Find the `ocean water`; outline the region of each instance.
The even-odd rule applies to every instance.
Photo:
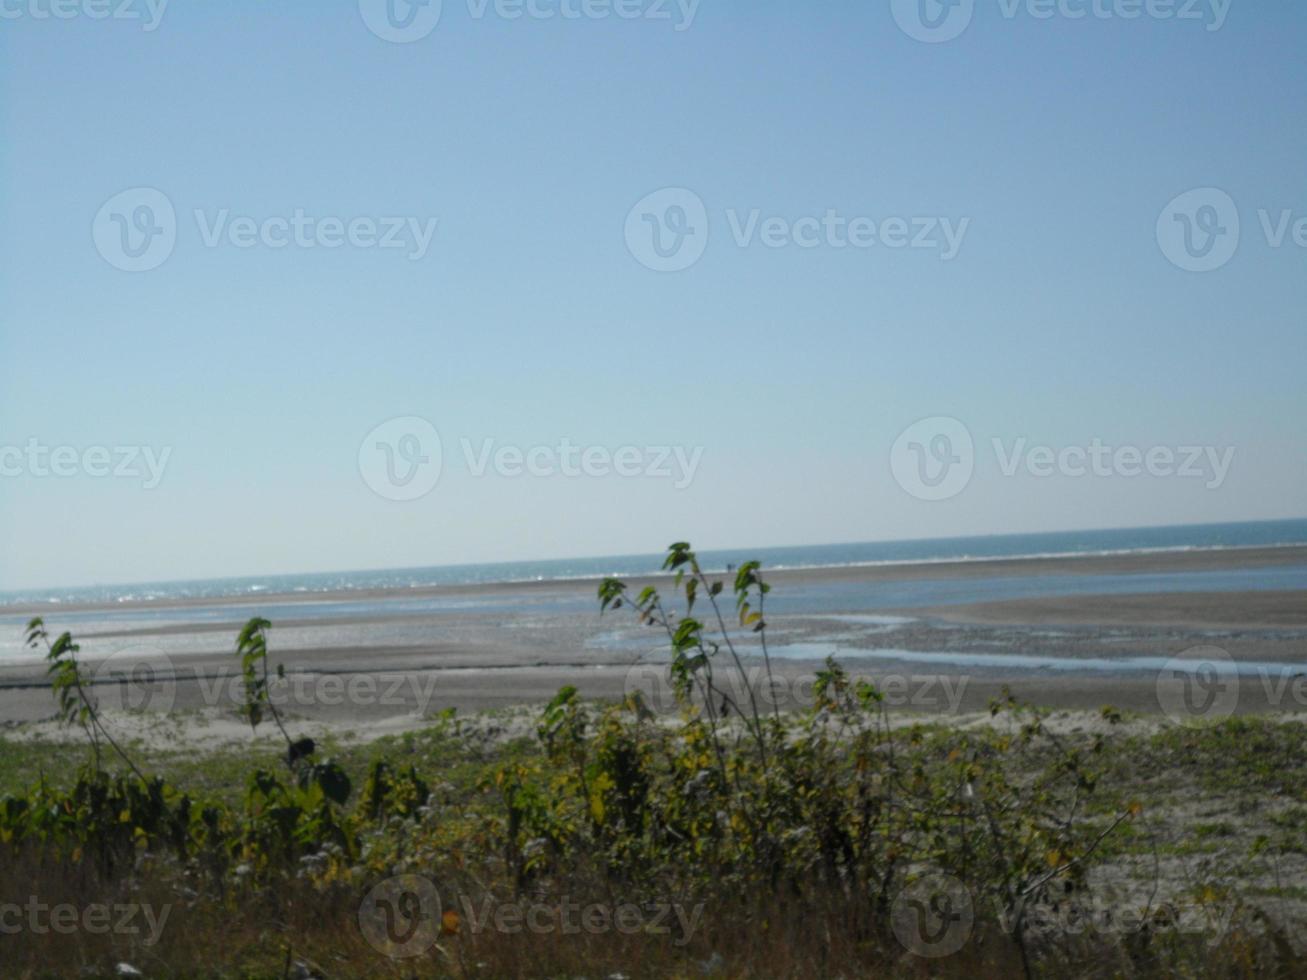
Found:
[[[810,568],[1048,556],[1097,555],[1307,544],[1307,519],[1275,521],[821,545],[699,551],[700,562],[707,570],[721,570],[749,559],[761,560],[765,568]],[[632,576],[655,572],[661,568],[661,553],[569,559],[207,579],[0,592],[0,614],[4,606],[37,603],[127,602],[142,599],[246,598],[257,604],[263,594],[418,588],[434,586],[579,579],[607,575]],[[919,584],[912,588],[940,592],[926,601],[977,601],[995,596],[983,586],[959,586],[964,596],[946,595],[950,586]],[[1137,576],[1106,577],[1131,580],[1125,586],[1102,580],[1086,591],[1133,591],[1140,583]],[[1259,587],[1247,575],[1235,573],[1232,581],[1214,580],[1204,587]],[[1032,591],[1012,591],[1015,581],[1001,587],[1002,596],[1047,593],[1037,582],[1030,582]],[[1299,588],[1299,575],[1278,575],[1283,584],[1262,587]],[[1255,581],[1276,580],[1275,570],[1257,570]],[[332,603],[348,615],[361,611],[345,603]],[[899,595],[897,605],[913,605],[913,595]],[[421,612],[432,604],[424,599]]]
[[[573,580],[611,574],[633,576],[660,570],[662,555],[633,555],[599,558],[156,583],[17,593],[0,596],[0,665],[38,657],[21,645],[22,627],[30,613],[4,603],[41,603],[52,629],[74,631],[87,658],[111,656],[124,649],[152,648],[173,656],[229,652],[237,625],[256,614],[275,622],[280,649],[430,648],[434,642],[466,644],[467,651],[529,648],[545,661],[568,661],[582,651],[645,649],[651,641],[646,635],[626,636],[621,619],[600,616],[594,590],[573,588]],[[1225,567],[1159,572],[1073,572],[978,575],[844,577],[786,581],[769,595],[768,608],[782,657],[825,656],[816,644],[785,634],[787,618],[829,619],[836,632],[820,638],[850,656],[868,658],[867,638],[918,618],[929,619],[931,607],[1046,596],[1207,591],[1307,590],[1307,561],[1247,568],[1234,561]],[[1307,544],[1307,520],[1298,521],[700,552],[705,569],[720,570],[756,556],[768,568],[892,566],[905,563],[1003,559],[1039,555],[1098,555]],[[507,582],[544,580],[558,585],[510,593],[487,588],[445,592],[423,587]],[[129,601],[149,597],[174,600],[159,606]],[[84,609],[68,608],[79,601],[105,604]]]

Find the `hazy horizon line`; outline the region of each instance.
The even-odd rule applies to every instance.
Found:
[[[200,576],[181,578],[106,580],[68,585],[48,585],[0,589],[0,595],[69,591],[107,587],[125,587],[169,584],[233,582],[264,577],[286,578],[308,576],[505,566],[533,563],[561,563],[573,561],[591,561],[608,558],[651,558],[662,554],[662,550],[617,552],[595,554],[474,561],[443,562],[419,565],[391,565],[287,571],[260,571],[232,575]],[[731,551],[774,551],[794,549],[939,542],[1049,536],[1079,533],[1096,533],[1256,525],[1307,521],[1307,515],[1243,520],[1211,521],[1171,524],[1151,524],[1064,528],[1041,531],[1000,531],[977,534],[865,539],[762,545],[730,545],[697,549],[701,553],[717,553]]]

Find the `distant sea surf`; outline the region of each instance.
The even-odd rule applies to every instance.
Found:
[[[1006,559],[1037,556],[1078,556],[1279,546],[1307,544],[1307,519],[1274,521],[839,544],[700,551],[699,557],[706,570],[721,570],[749,559],[759,559],[766,568],[812,568],[930,562]],[[591,578],[610,574],[632,576],[659,571],[663,555],[644,554],[585,558],[339,572],[278,575],[0,592],[0,606],[37,603],[126,602],[147,599],[187,600],[226,597],[236,598],[281,593],[316,593],[357,590],[397,590],[435,586]]]

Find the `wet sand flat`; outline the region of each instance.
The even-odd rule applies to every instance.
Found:
[[[405,590],[375,594],[287,595],[40,609],[52,631],[62,630],[61,613],[165,611],[159,623],[136,619],[79,632],[89,669],[117,647],[143,643],[157,655],[170,709],[236,711],[232,682],[239,668],[231,644],[251,605],[284,606],[270,637],[271,657],[314,693],[287,706],[306,717],[348,718],[364,724],[398,717],[421,718],[448,707],[469,711],[543,702],[568,683],[590,697],[615,698],[632,688],[632,672],[666,659],[665,645],[623,614],[599,617],[591,580],[516,583]],[[1173,656],[1195,645],[1220,644],[1236,661],[1307,664],[1307,590],[1246,591],[1047,596],[898,610],[903,620],[865,628],[848,623],[858,616],[779,612],[768,617],[778,654],[773,667],[795,693],[819,666],[827,648],[869,679],[918,679],[903,708],[931,713],[981,710],[1007,687],[1024,700],[1051,707],[1095,709],[1104,705],[1157,713],[1156,677],[1140,669],[1042,670],[1001,663],[1004,655],[1094,660]],[[1272,570],[1307,564],[1307,546],[1230,550],[771,571],[774,595],[866,584],[872,597],[879,583],[917,579],[974,579],[1029,576]],[[28,722],[51,717],[53,707],[43,663],[0,661],[0,722]],[[1299,710],[1277,679],[1243,677],[1239,710]],[[483,599],[490,605],[423,612],[385,610],[386,601],[425,598]],[[313,614],[334,601],[373,603],[367,611],[325,617]],[[352,679],[371,696],[322,697]],[[925,697],[925,678],[950,679],[950,694]],[[928,659],[942,652],[959,655],[953,664]],[[97,689],[112,694],[112,684],[98,677]],[[203,609],[203,617],[187,620],[187,609]],[[749,664],[756,665],[756,650],[745,651]],[[669,591],[669,579],[652,582]],[[972,654],[985,666],[967,665]]]

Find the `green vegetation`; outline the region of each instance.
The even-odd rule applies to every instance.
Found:
[[[125,962],[149,976],[292,977],[686,977],[1288,975],[1296,959],[1280,927],[1245,904],[1233,883],[1303,853],[1307,768],[1296,762],[1298,729],[1259,720],[1127,736],[1128,719],[1107,708],[1100,733],[1061,735],[1044,712],[997,702],[987,725],[895,724],[879,690],[826,661],[809,711],[786,715],[763,708],[751,687],[723,683],[723,674],[744,669],[738,629],[755,633],[768,675],[765,606],[769,589],[756,562],[742,566],[729,584],[704,574],[688,545],[676,544],[666,557],[682,613],[651,587],[631,597],[623,583],[608,579],[598,590],[602,610],[627,610],[668,637],[676,712],[660,716],[637,693],[619,704],[590,704],[566,687],[538,714],[533,738],[495,740],[448,712],[424,730],[362,746],[320,746],[292,736],[269,697],[268,621],[252,619],[237,639],[250,726],[270,717],[287,744],[284,756],[226,751],[201,757],[116,742],[87,692],[71,636],[50,642],[38,620],[28,640],[46,645],[62,719],[86,733],[90,759],[70,768],[64,744],[0,741],[0,903],[147,904],[170,912],[157,934],[21,931],[1,937],[6,976],[110,976]],[[1261,834],[1234,807],[1195,815],[1173,834],[1150,814],[1192,805],[1195,785],[1210,786],[1210,800],[1276,799]],[[1164,861],[1207,848],[1215,857],[1192,881],[1164,880]],[[391,894],[397,875],[429,880],[438,906],[407,885]],[[1298,900],[1286,881],[1257,886],[1280,900]],[[568,908],[601,911],[569,931]],[[373,911],[385,918],[382,940],[367,926]],[[526,928],[503,911],[526,908]],[[729,617],[720,604],[729,587],[735,608]],[[1151,877],[1153,892],[1123,888]],[[1135,871],[1112,882],[1108,867]]]

